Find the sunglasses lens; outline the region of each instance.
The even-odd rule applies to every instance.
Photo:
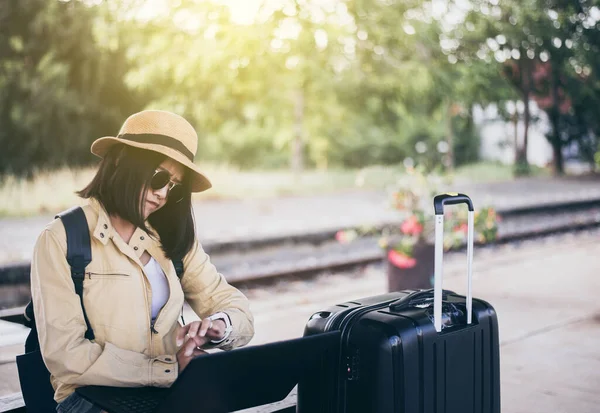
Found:
[[[150,182],[150,187],[155,190],[156,190],[160,189],[164,187],[169,183],[170,177],[169,173],[166,171],[159,171],[155,173]]]
[[[177,184],[173,186],[169,192],[169,193],[168,197],[171,202],[173,202],[177,203],[184,199],[184,190],[183,185]]]

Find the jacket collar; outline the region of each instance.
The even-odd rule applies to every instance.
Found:
[[[94,238],[95,238],[105,246],[113,237],[118,235],[111,222],[108,214],[102,204],[97,200],[93,198],[89,198],[89,205],[97,217],[97,221],[93,233]],[[158,241],[156,240],[145,231],[139,228],[136,228],[128,244],[140,255],[146,250],[150,249],[158,244]]]
[[[90,207],[97,217],[97,221],[94,229],[92,235],[105,246],[107,244],[109,239],[113,236],[114,232],[114,228],[113,228],[107,213],[101,203],[94,198],[90,198],[89,203]]]

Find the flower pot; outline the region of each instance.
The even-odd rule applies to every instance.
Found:
[[[423,242],[416,245],[413,252],[414,264],[411,268],[401,268],[391,262],[386,254],[387,267],[388,289],[389,292],[410,289],[427,289],[433,287],[434,264],[434,250],[435,248],[433,244]]]

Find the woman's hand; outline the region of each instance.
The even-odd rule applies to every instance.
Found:
[[[184,344],[178,351],[176,355],[178,363],[179,375],[184,370],[192,359],[200,355],[206,354],[208,353],[200,349],[196,346],[196,342],[192,339],[188,339]]]
[[[219,319],[213,321],[206,317],[203,321],[195,321],[179,328],[176,337],[176,342],[177,346],[181,346],[185,342],[186,336],[190,339],[187,341],[192,341],[196,343],[196,347],[201,347],[209,341],[212,340],[219,340],[223,338],[226,330],[226,325],[224,321]],[[193,350],[188,349],[189,356]]]
[[[180,373],[184,370],[193,358],[207,353],[200,348],[210,340],[216,340],[221,339],[224,335],[226,327],[225,323],[221,320],[217,320],[213,321],[207,318],[201,321],[196,321],[179,328],[176,337],[176,343],[178,347],[181,346],[177,353],[177,357]]]

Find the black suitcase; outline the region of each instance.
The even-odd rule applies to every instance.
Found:
[[[471,298],[474,211],[471,200],[463,194],[445,194],[434,197],[436,239],[435,250],[435,289],[397,292],[344,303],[316,313],[308,321],[303,335],[314,335],[325,331],[342,330],[339,357],[324,368],[320,377],[300,382],[298,388],[298,412],[307,413],[500,413],[499,343],[497,318],[493,307],[483,300]],[[467,297],[442,289],[443,227],[443,205],[465,203],[469,206],[467,257],[468,261]]]

